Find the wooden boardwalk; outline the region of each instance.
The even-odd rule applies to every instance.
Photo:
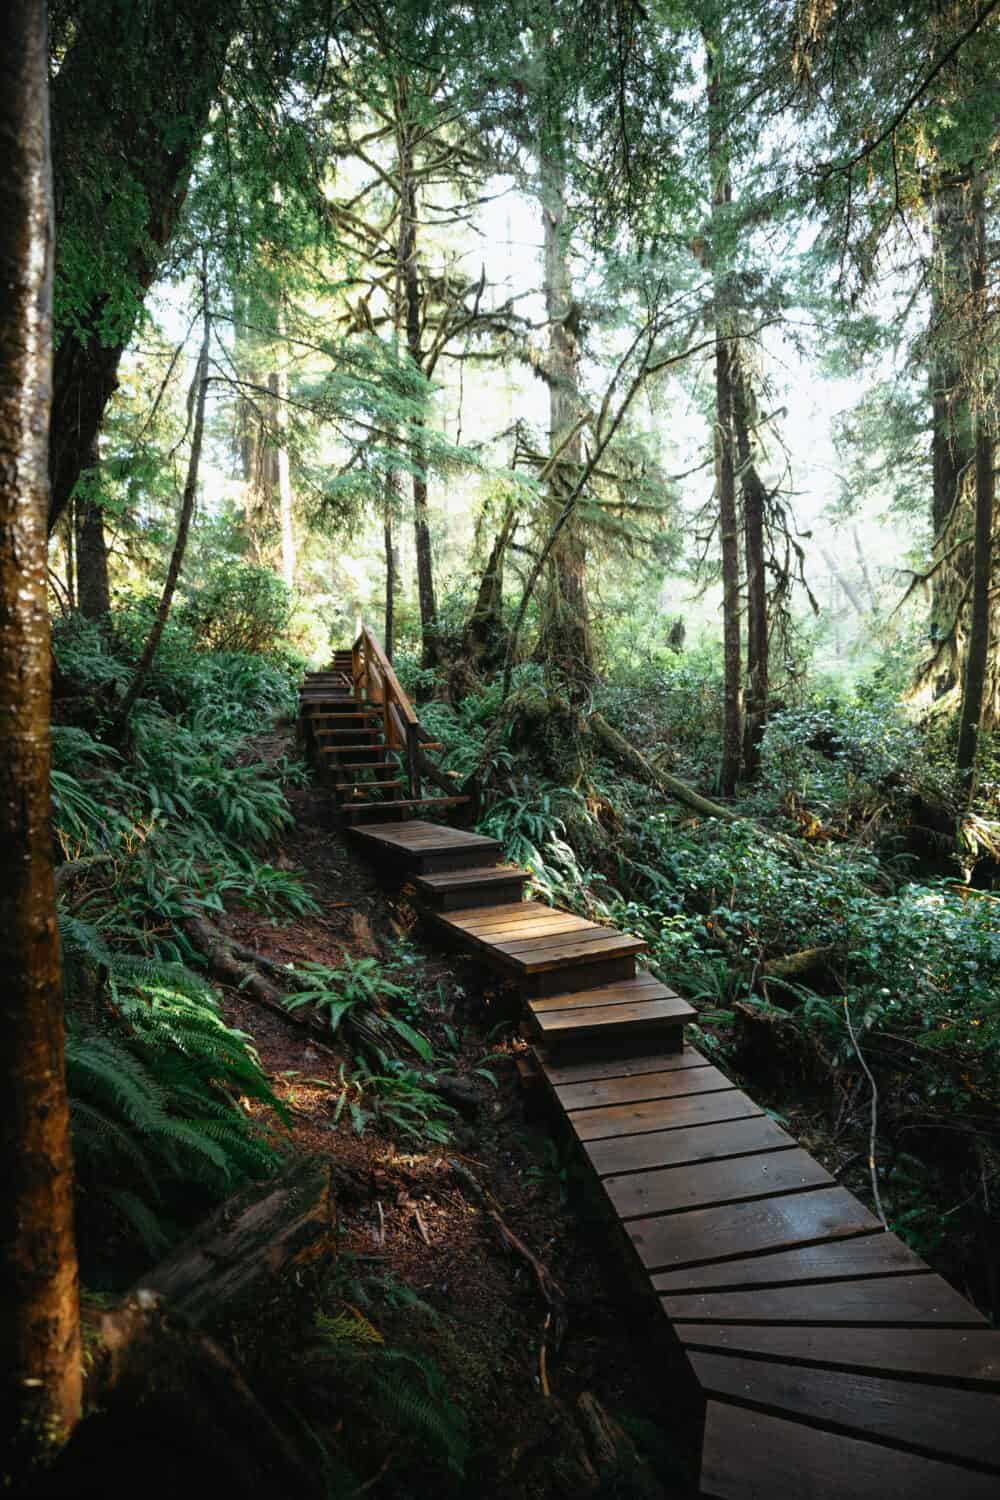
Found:
[[[971,1305],[890,1232],[719,1069],[682,1039],[692,1008],[652,976],[635,970],[645,946],[640,939],[520,897],[528,873],[502,863],[497,841],[423,820],[404,821],[355,826],[354,841],[399,883],[412,882],[432,932],[516,980],[525,1001],[525,1022],[551,1102],[591,1168],[643,1281],[688,1367],[703,1418],[700,1493],[718,1500],[925,1500],[997,1500],[1000,1495],[1000,1336]]]

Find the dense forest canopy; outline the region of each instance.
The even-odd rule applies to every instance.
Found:
[[[1000,4],[995,0],[735,0],[514,0],[502,8],[415,0],[10,0],[0,35],[0,515],[0,709],[11,742],[2,773],[4,954],[14,991],[0,1026],[7,1085],[0,1144],[20,1170],[0,1221],[11,1418],[0,1423],[4,1475],[21,1484],[81,1415],[77,1258],[87,1335],[133,1349],[131,1325],[96,1334],[100,1313],[230,1196],[289,1169],[302,1075],[337,1100],[323,1149],[442,1153],[461,1128],[453,1075],[491,1085],[519,1046],[500,1016],[436,974],[406,908],[360,907],[350,867],[311,865],[301,829],[327,802],[291,731],[301,679],[370,628],[441,752],[438,791],[476,785],[476,825],[530,872],[535,897],[640,934],[653,972],[698,1006],[698,1045],[740,1071],[889,1223],[995,1320],[999,1314],[1000,552],[997,541]],[[487,1493],[562,1494],[535,1477],[487,1481],[487,1413],[431,1315],[395,1347],[409,1289],[360,1267],[312,1289],[308,1348],[274,1356],[296,1397],[261,1436],[251,1493],[302,1480],[302,1444],[317,1493],[451,1494],[465,1472]],[[335,1051],[281,1067],[247,1012],[247,999],[317,1025]],[[352,1400],[373,1403],[398,1435],[383,1473],[366,1436],[340,1432]],[[556,1217],[565,1212],[565,1164],[520,1142],[528,1180]],[[238,1356],[222,1336],[179,1353],[168,1386]],[[281,929],[313,935],[288,958],[266,954]],[[314,935],[346,908],[354,913],[333,946]],[[248,1363],[263,1380],[271,1329]]]

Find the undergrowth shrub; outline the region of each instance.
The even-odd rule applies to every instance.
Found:
[[[272,650],[287,631],[293,610],[292,594],[286,583],[270,569],[235,560],[214,565],[201,586],[188,592],[179,611],[180,621],[193,631],[200,645],[215,651],[263,654]]]
[[[99,1240],[108,1206],[125,1220],[150,1254],[160,1254],[211,1205],[244,1183],[272,1172],[278,1160],[267,1121],[280,1110],[247,1037],[226,1024],[206,983],[182,965],[120,953],[110,947],[95,927],[63,911],[59,922],[67,1009],[66,1062],[83,1244]],[[249,1113],[251,1100],[261,1111]]]

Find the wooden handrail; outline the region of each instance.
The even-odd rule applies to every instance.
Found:
[[[380,643],[367,626],[362,625],[360,632],[352,647],[352,671],[356,701],[380,707],[383,712],[385,745],[388,750],[402,754],[405,758],[409,797],[416,799],[420,797],[420,769],[417,752],[420,728],[416,713]]]

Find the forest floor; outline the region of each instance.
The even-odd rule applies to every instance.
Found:
[[[446,1058],[439,1071],[464,1078],[469,1100],[447,1146],[403,1137],[372,1119],[358,1135],[346,1110],[334,1121],[342,1065],[351,1066],[350,1051],[333,1036],[329,1048],[235,990],[223,991],[225,1017],[252,1037],[273,1088],[289,1111],[288,1150],[331,1157],[338,1186],[338,1256],[324,1293],[371,1322],[388,1344],[399,1342],[433,1359],[445,1376],[449,1397],[468,1417],[472,1447],[462,1492],[514,1500],[570,1495],[643,1494],[654,1473],[664,1496],[686,1495],[686,1456],[694,1440],[664,1357],[650,1333],[650,1309],[635,1300],[624,1261],[599,1210],[575,1179],[575,1169],[524,1096],[515,1064],[520,1050],[510,1001],[482,969],[423,944],[415,913],[403,898],[386,894],[331,822],[328,795],[311,787],[288,793],[295,820],[270,858],[308,884],[322,914],[278,923],[237,907],[222,924],[235,939],[283,964],[320,963],[335,969],[347,955],[380,957],[392,968],[405,938],[416,989],[435,1000],[414,1021]],[[453,1476],[424,1471],[417,1488],[405,1457],[396,1467],[391,1441],[377,1431],[350,1454],[356,1471],[373,1482],[367,1494],[426,1498],[455,1493]],[[566,1330],[558,1351],[547,1356],[548,1397],[539,1361],[547,1308],[528,1260],[506,1247],[495,1219],[462,1188],[463,1168],[494,1198],[504,1223],[558,1281],[567,1302]],[[600,1466],[580,1416],[579,1397],[589,1392],[634,1441],[645,1461],[642,1485]],[[255,753],[268,757],[289,748],[278,734],[258,739]],[[496,1084],[473,1071],[485,1060]]]

